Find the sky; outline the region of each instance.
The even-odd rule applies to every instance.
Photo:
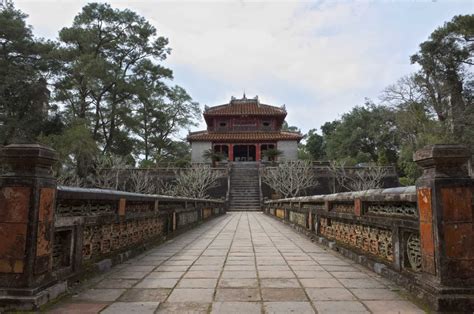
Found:
[[[258,95],[262,103],[279,106],[286,105],[288,123],[298,127],[305,133],[310,129],[319,127],[326,122],[335,120],[355,106],[364,104],[366,97],[377,102],[382,90],[402,77],[417,70],[416,66],[410,64],[410,56],[417,52],[419,44],[428,38],[431,32],[457,14],[474,14],[474,0],[449,1],[270,1],[193,1],[118,0],[106,2],[119,9],[128,8],[143,16],[156,27],[159,35],[167,37],[172,53],[163,64],[174,71],[173,83],[184,87],[201,108],[228,103],[232,95],[241,98],[244,92],[249,98]],[[29,15],[27,22],[32,25],[35,35],[54,40],[60,28],[71,25],[74,17],[88,1],[72,0],[14,0],[15,6]],[[197,127],[193,127],[192,131],[206,127],[202,119]]]

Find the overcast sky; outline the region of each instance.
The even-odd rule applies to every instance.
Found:
[[[409,61],[409,56],[417,51],[419,43],[425,40],[434,29],[458,14],[472,14],[474,10],[474,1],[322,1],[308,2],[286,1],[152,1],[123,1],[106,1],[118,8],[128,8],[146,17],[158,30],[159,35],[168,37],[173,51],[165,64],[174,71],[174,83],[183,86],[202,107],[218,105],[228,102],[232,96],[242,97],[244,90],[248,98],[257,95],[263,103],[280,106],[285,104],[288,112],[287,121],[306,132],[312,128],[319,128],[324,122],[336,119],[356,105],[362,105],[366,97],[376,100],[384,87],[395,82],[399,78],[417,70]],[[28,23],[32,25],[37,36],[55,39],[60,28],[71,25],[73,18],[88,1],[70,0],[14,0],[16,7],[29,14]],[[202,120],[200,126],[194,129],[203,128],[204,124]]]

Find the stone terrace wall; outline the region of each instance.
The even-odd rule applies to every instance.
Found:
[[[474,180],[470,177],[466,164],[471,155],[463,146],[453,145],[434,145],[418,151],[414,157],[419,166],[423,168],[423,175],[419,179],[416,186],[293,198],[268,201],[264,203],[264,212],[291,225],[322,243],[407,288],[436,311],[447,312],[474,312]]]
[[[318,185],[307,189],[301,195],[323,195],[345,190],[344,188],[338,185],[332,172],[329,170],[327,165],[323,165],[319,163],[314,162],[313,166],[314,172],[318,182]],[[386,166],[386,174],[382,183],[382,188],[400,187],[399,179],[395,168],[391,166]],[[272,188],[262,181],[262,193],[264,198],[271,199],[274,193]],[[345,172],[349,175],[357,171],[363,170],[363,167],[345,167]],[[262,168],[265,167],[273,167],[269,164],[263,164]]]

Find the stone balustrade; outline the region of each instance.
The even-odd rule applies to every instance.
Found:
[[[474,180],[470,178],[466,164],[471,155],[465,147],[457,145],[434,145],[418,151],[413,158],[423,170],[423,174],[415,186],[282,199],[264,202],[264,212],[289,224],[333,249],[369,267],[410,290],[436,311],[474,311]]]
[[[214,216],[225,213],[225,200],[197,199],[138,194],[111,190],[76,188],[57,186],[51,170],[53,165],[57,160],[57,155],[52,149],[38,145],[9,145],[0,150],[0,159],[6,170],[0,177],[0,271],[0,311],[12,309],[36,309],[66,291],[68,279],[77,279],[87,272],[109,269],[113,265],[141,252],[147,248]]]

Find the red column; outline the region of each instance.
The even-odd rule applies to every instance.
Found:
[[[233,161],[234,156],[233,155],[233,144],[230,144],[228,145],[229,149],[229,155],[228,153],[229,157],[228,156],[229,160],[229,161]]]
[[[258,143],[256,145],[256,161],[260,161],[261,159],[261,147],[260,145],[262,144]]]

